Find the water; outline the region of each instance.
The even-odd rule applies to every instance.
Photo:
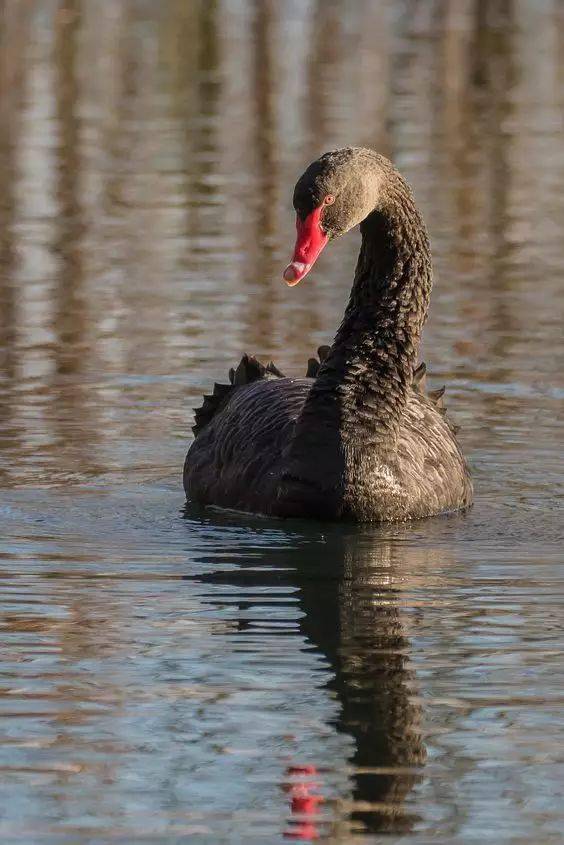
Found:
[[[3,843],[276,842],[288,838],[337,842],[482,843],[561,843],[564,818],[562,558],[562,277],[564,261],[564,12],[556,2],[234,2],[45,2],[4,4],[0,27],[0,626],[0,834]],[[292,187],[303,166],[323,150],[347,143],[368,144],[393,157],[412,184],[434,244],[436,283],[423,351],[434,387],[443,384],[475,476],[476,504],[469,514],[386,528],[290,523],[184,508],[180,469],[190,436],[191,407],[248,350],[298,375],[316,346],[331,339],[346,299],[359,239],[354,234],[330,247],[305,282],[291,292],[279,280],[293,245]]]

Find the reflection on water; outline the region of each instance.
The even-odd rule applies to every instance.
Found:
[[[90,0],[41,0],[0,5],[0,628],[0,831],[3,842],[177,841],[181,837],[270,841],[287,838],[373,841],[380,831],[416,842],[560,842],[562,822],[558,737],[562,699],[561,473],[556,458],[562,443],[561,289],[564,249],[564,9],[558,0],[324,2],[205,0],[100,4]],[[313,349],[330,339],[345,303],[359,241],[352,235],[332,245],[305,284],[289,292],[278,280],[293,245],[292,188],[305,163],[325,149],[347,143],[368,144],[393,157],[412,184],[431,233],[437,278],[423,350],[435,386],[443,383],[475,472],[476,504],[470,515],[387,529],[310,526],[182,510],[181,472],[194,403],[247,350],[272,359],[290,374],[302,373]]]
[[[420,724],[420,709],[413,686],[413,672],[409,670],[409,643],[402,619],[396,567],[398,562],[397,549],[384,541],[373,546],[374,532],[369,529],[355,530],[353,534],[333,528],[328,536],[299,537],[299,542],[280,549],[266,548],[262,555],[255,546],[248,549],[253,562],[227,571],[220,569],[194,578],[199,583],[214,584],[224,588],[210,597],[217,608],[225,601],[224,589],[228,587],[237,590],[239,611],[253,615],[254,605],[264,602],[264,595],[295,588],[302,616],[298,627],[308,645],[321,653],[331,674],[327,687],[334,695],[340,710],[330,722],[337,731],[354,740],[354,747],[349,760],[354,772],[347,830],[410,830],[416,814],[404,806],[404,799],[418,778],[418,770],[426,758]],[[314,766],[318,761],[293,760],[290,768],[302,775],[300,764],[306,763],[305,775],[316,775],[308,791],[318,798],[312,805],[313,816],[319,814],[319,793],[312,788],[323,786],[323,770]],[[238,632],[253,635],[257,628],[246,620],[238,625]],[[320,832],[320,820],[299,818],[298,825],[305,820]],[[274,623],[269,633],[275,635],[281,633],[279,624]],[[429,558],[429,551],[418,556],[422,562]]]

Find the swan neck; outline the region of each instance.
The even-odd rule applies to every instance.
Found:
[[[425,227],[406,184],[398,177],[397,183],[389,186],[385,199],[361,224],[362,242],[349,302],[329,356],[323,365],[304,409],[304,416],[332,416],[332,424],[338,428],[341,440],[373,445],[394,443],[411,384],[423,325],[427,313],[432,282],[430,250]]]

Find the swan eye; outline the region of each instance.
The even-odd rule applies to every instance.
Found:
[[[324,205],[330,205],[334,203],[335,201],[335,196],[331,194],[326,195],[326,196],[324,200]]]

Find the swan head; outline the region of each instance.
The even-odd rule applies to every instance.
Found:
[[[293,199],[296,216],[297,237],[292,261],[285,269],[283,277],[289,286],[295,285],[308,273],[329,240],[344,234],[364,220],[378,205],[384,182],[393,168],[390,162],[382,156],[368,149],[348,147],[326,153],[309,165],[296,184]]]

